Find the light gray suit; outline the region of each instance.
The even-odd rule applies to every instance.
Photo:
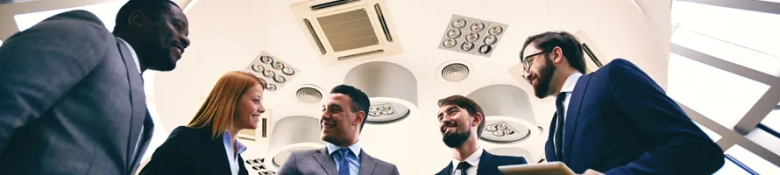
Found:
[[[137,168],[141,154],[147,147],[153,126],[146,109],[144,90],[141,77],[129,49],[115,38],[94,14],[84,11],[69,11],[49,18],[24,31],[11,36],[0,48],[0,175],[131,175]],[[144,136],[138,136],[145,124]],[[139,151],[135,149],[140,142]]]
[[[328,153],[327,148],[321,148],[323,149],[300,151],[291,153],[288,158],[280,168],[276,175],[339,175],[334,160]],[[395,165],[372,157],[361,149],[360,154],[360,167],[358,175],[399,175],[399,171]]]

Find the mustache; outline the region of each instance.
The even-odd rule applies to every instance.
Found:
[[[444,133],[446,129],[446,128],[451,127],[456,127],[458,126],[457,123],[449,121],[447,121],[442,124],[440,128],[440,132]]]

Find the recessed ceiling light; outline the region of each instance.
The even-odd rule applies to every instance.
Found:
[[[247,68],[245,68],[245,71],[253,73],[261,79],[266,86],[265,89],[269,91],[275,91],[279,88],[283,86],[299,73],[299,70],[285,62],[280,60],[276,57],[265,52],[262,52],[257,58],[253,60]]]
[[[453,15],[450,20],[449,24],[439,46],[440,49],[462,52],[489,57],[495,49],[501,37],[505,32],[507,25],[499,23],[472,18],[458,15]],[[461,46],[457,48],[453,46],[459,45]]]

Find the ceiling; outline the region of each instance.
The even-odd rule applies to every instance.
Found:
[[[531,138],[518,143],[502,144],[483,142],[482,146],[488,148],[511,147],[524,148],[534,162],[543,156],[543,144],[554,109],[552,99],[535,99],[528,83],[518,82],[508,70],[519,63],[518,54],[523,42],[527,36],[550,30],[564,30],[573,33],[584,31],[589,39],[588,45],[600,51],[604,65],[614,58],[625,58],[637,64],[662,86],[666,88],[670,29],[670,1],[644,0],[592,0],[586,1],[564,0],[543,0],[525,1],[491,0],[472,1],[464,0],[435,1],[397,0],[387,1],[384,13],[390,17],[403,51],[399,54],[325,66],[320,60],[318,50],[309,40],[290,9],[290,5],[301,1],[283,0],[264,1],[250,0],[197,0],[197,5],[188,7],[189,0],[176,0],[186,11],[190,24],[190,39],[192,43],[174,71],[155,74],[153,95],[156,100],[156,108],[166,132],[189,121],[218,78],[228,71],[245,69],[263,51],[298,69],[300,73],[277,91],[267,91],[264,105],[271,110],[272,122],[288,116],[302,116],[319,117],[322,103],[302,103],[294,95],[300,86],[312,85],[325,91],[344,82],[348,72],[360,64],[379,61],[394,63],[410,71],[414,79],[398,80],[399,85],[416,81],[416,105],[405,119],[389,124],[367,124],[361,137],[361,143],[367,152],[373,156],[396,164],[403,174],[432,174],[441,169],[451,157],[451,153],[441,141],[436,118],[438,99],[455,94],[467,95],[483,87],[495,85],[505,85],[521,89],[530,103],[505,105],[530,110],[529,116],[516,116],[534,125],[543,126],[543,132],[534,132]],[[437,49],[452,15],[459,15],[508,25],[494,52],[488,57]],[[65,8],[111,1],[107,0],[83,0],[73,1],[42,0],[0,5],[0,39],[5,39],[17,30],[12,15],[52,9]],[[470,74],[465,80],[455,83],[444,81],[438,73],[442,65],[453,60],[469,64]],[[245,157],[262,157],[267,148],[267,144],[255,144]]]
[[[276,92],[267,92],[264,104],[273,111],[272,118],[277,121],[281,117],[299,115],[319,117],[322,104],[307,104],[298,101],[293,94],[301,84],[313,84],[326,91],[338,84],[344,83],[346,74],[354,67],[367,62],[382,61],[398,64],[411,71],[417,84],[417,106],[405,120],[385,125],[366,125],[361,138],[361,143],[369,154],[398,165],[404,174],[433,174],[449,160],[450,154],[447,148],[442,144],[435,117],[438,99],[455,94],[466,95],[482,87],[499,84],[518,87],[528,93],[533,92],[529,85],[517,81],[507,73],[511,67],[518,64],[518,54],[523,41],[527,36],[549,30],[586,31],[594,44],[603,54],[602,62],[606,63],[613,58],[627,58],[641,67],[662,86],[666,86],[669,37],[669,1],[662,2],[614,0],[573,1],[569,0],[522,1],[483,0],[479,2],[462,0],[436,1],[395,0],[385,2],[404,52],[398,54],[323,67],[318,55],[318,51],[309,41],[290,9],[290,5],[298,1],[201,0],[189,12],[192,45],[187,51],[175,71],[157,74],[155,80],[158,111],[166,128],[186,124],[193,115],[218,78],[227,71],[244,69],[259,54],[264,51],[300,70],[300,74]],[[508,24],[506,32],[489,58],[438,49],[437,46],[453,14]],[[438,67],[451,60],[465,60],[472,65],[470,77],[458,83],[448,83],[437,76]],[[550,99],[530,98],[533,120],[546,129],[555,109]],[[524,147],[537,159],[541,157],[543,137],[512,145]],[[429,156],[420,156],[415,153],[424,153]]]

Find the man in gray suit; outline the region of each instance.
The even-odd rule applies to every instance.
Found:
[[[391,175],[398,175],[399,173],[395,165],[370,156],[362,149],[358,141],[362,129],[365,123],[365,118],[369,109],[370,103],[366,94],[360,90],[348,85],[340,85],[332,89],[329,103],[324,107],[322,117],[320,121],[321,125],[321,136],[323,140],[327,142],[326,147],[321,149],[296,152],[290,154],[277,173],[279,175]]]
[[[118,13],[113,35],[94,14],[84,11],[70,11],[53,16],[24,31],[11,36],[0,48],[0,174],[9,175],[129,175],[134,173],[151,137],[154,125],[147,111],[141,73],[148,69],[163,71],[173,70],[184,49],[189,45],[187,19],[178,6],[168,0],[130,0]]]

